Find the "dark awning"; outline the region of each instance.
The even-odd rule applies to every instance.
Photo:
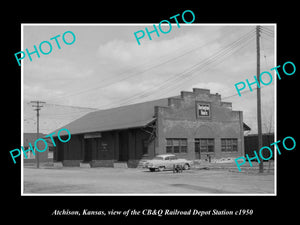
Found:
[[[251,129],[248,125],[243,122],[243,130],[246,131],[250,131]]]

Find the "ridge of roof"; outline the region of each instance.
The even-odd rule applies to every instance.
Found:
[[[56,132],[62,128],[65,128],[69,130],[71,134],[77,134],[93,132],[100,131],[98,132],[105,131],[123,129],[127,128],[140,127],[147,125],[149,122],[153,121],[154,115],[154,106],[168,106],[168,98],[162,98],[160,99],[138,103],[106,109],[101,109],[88,113],[81,117],[50,133],[55,132],[54,138],[58,134]]]

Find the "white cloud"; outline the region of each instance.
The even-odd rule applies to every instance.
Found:
[[[158,39],[146,42],[139,46],[136,42],[115,39],[100,45],[97,52],[97,58],[100,65],[97,68],[98,73],[108,85],[108,88],[102,88],[110,99],[116,99],[125,96],[131,97],[137,94],[136,101],[148,100],[156,98],[160,98],[173,95],[178,95],[181,90],[185,90],[189,87],[189,83],[195,83],[189,77],[190,74],[186,73],[192,66],[212,54],[219,46],[219,44],[211,41],[209,37],[197,34],[198,33],[188,32],[184,35],[176,36],[169,39]]]
[[[30,85],[24,84],[24,99],[29,101],[32,100],[42,100],[46,98],[48,98],[52,96],[59,96],[63,94],[64,93],[62,90],[58,90],[50,87],[46,85]]]
[[[193,87],[210,89],[211,93],[220,93],[222,98],[236,94],[234,84],[255,75],[255,49],[254,42],[242,50],[226,55],[223,63],[204,64],[195,70],[193,74],[183,73],[195,65],[202,62],[219,50],[241,36],[248,28],[238,29],[234,26],[229,29],[216,26],[190,26],[172,30],[172,33],[150,40],[143,40],[142,44],[138,45],[134,38],[127,38],[127,33],[135,27],[109,27],[109,32],[105,32],[108,26],[98,28],[92,31],[83,27],[77,30],[78,42],[69,50],[75,50],[72,54],[66,51],[59,53],[66,53],[46,56],[25,64],[24,80],[25,84],[24,88],[25,94],[29,101],[36,97],[40,99],[49,98],[55,103],[92,107],[113,106],[132,101],[145,101],[165,97],[179,95],[181,91],[191,91]],[[251,122],[256,110],[254,92],[240,96],[224,99],[224,101],[233,101],[233,110],[244,110],[244,119]],[[261,91],[265,96],[266,102],[271,99],[270,92]],[[268,55],[269,62],[273,58]],[[267,48],[269,43],[263,43]]]
[[[187,57],[177,57],[195,48],[195,43],[200,43],[208,41],[203,39],[198,36],[194,34],[187,34],[182,36],[171,38],[173,39],[154,40],[144,43],[140,46],[135,42],[115,39],[99,46],[97,54],[100,63],[104,65],[113,65],[117,67],[121,67],[143,69],[148,66],[159,64],[163,62],[168,61],[173,58],[184,59],[181,63],[191,62],[195,62],[195,57],[199,57],[199,52],[195,50],[194,54],[187,54]],[[201,55],[206,56],[210,52],[213,45],[211,45],[210,48],[203,49]],[[175,66],[179,66],[177,63]],[[160,66],[161,69],[164,66]]]

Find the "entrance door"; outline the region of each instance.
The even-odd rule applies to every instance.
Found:
[[[56,152],[56,156],[54,156],[54,158],[56,157],[56,160],[59,161],[63,161],[64,159],[64,146],[66,146],[62,144],[64,143],[58,142],[57,143]]]
[[[93,139],[85,139],[85,143],[84,156],[84,162],[90,162],[92,159],[92,146],[93,142],[92,144]]]
[[[195,151],[195,159],[201,159],[200,148],[200,139],[195,139],[195,147],[194,145]]]
[[[128,138],[129,140],[128,132],[126,131],[121,131],[119,134],[119,161],[128,161],[129,157],[129,156],[128,149],[129,151],[128,144]]]

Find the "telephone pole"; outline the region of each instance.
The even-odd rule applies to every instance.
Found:
[[[262,148],[262,131],[261,112],[261,91],[259,87],[257,89],[257,121],[258,139],[258,150]],[[260,87],[260,38],[260,26],[256,26],[256,39],[257,57],[257,80]],[[263,159],[261,163],[259,163],[259,173],[263,173],[264,169],[263,164]]]
[[[39,109],[40,111],[42,106],[43,108],[43,106],[39,104],[44,104],[47,102],[37,101],[32,101],[29,103],[34,103],[37,105],[32,105],[32,107],[37,107],[33,110],[37,111],[37,130],[36,139],[39,139]],[[39,152],[37,151],[35,152],[36,156],[36,165],[38,169],[39,167]]]

